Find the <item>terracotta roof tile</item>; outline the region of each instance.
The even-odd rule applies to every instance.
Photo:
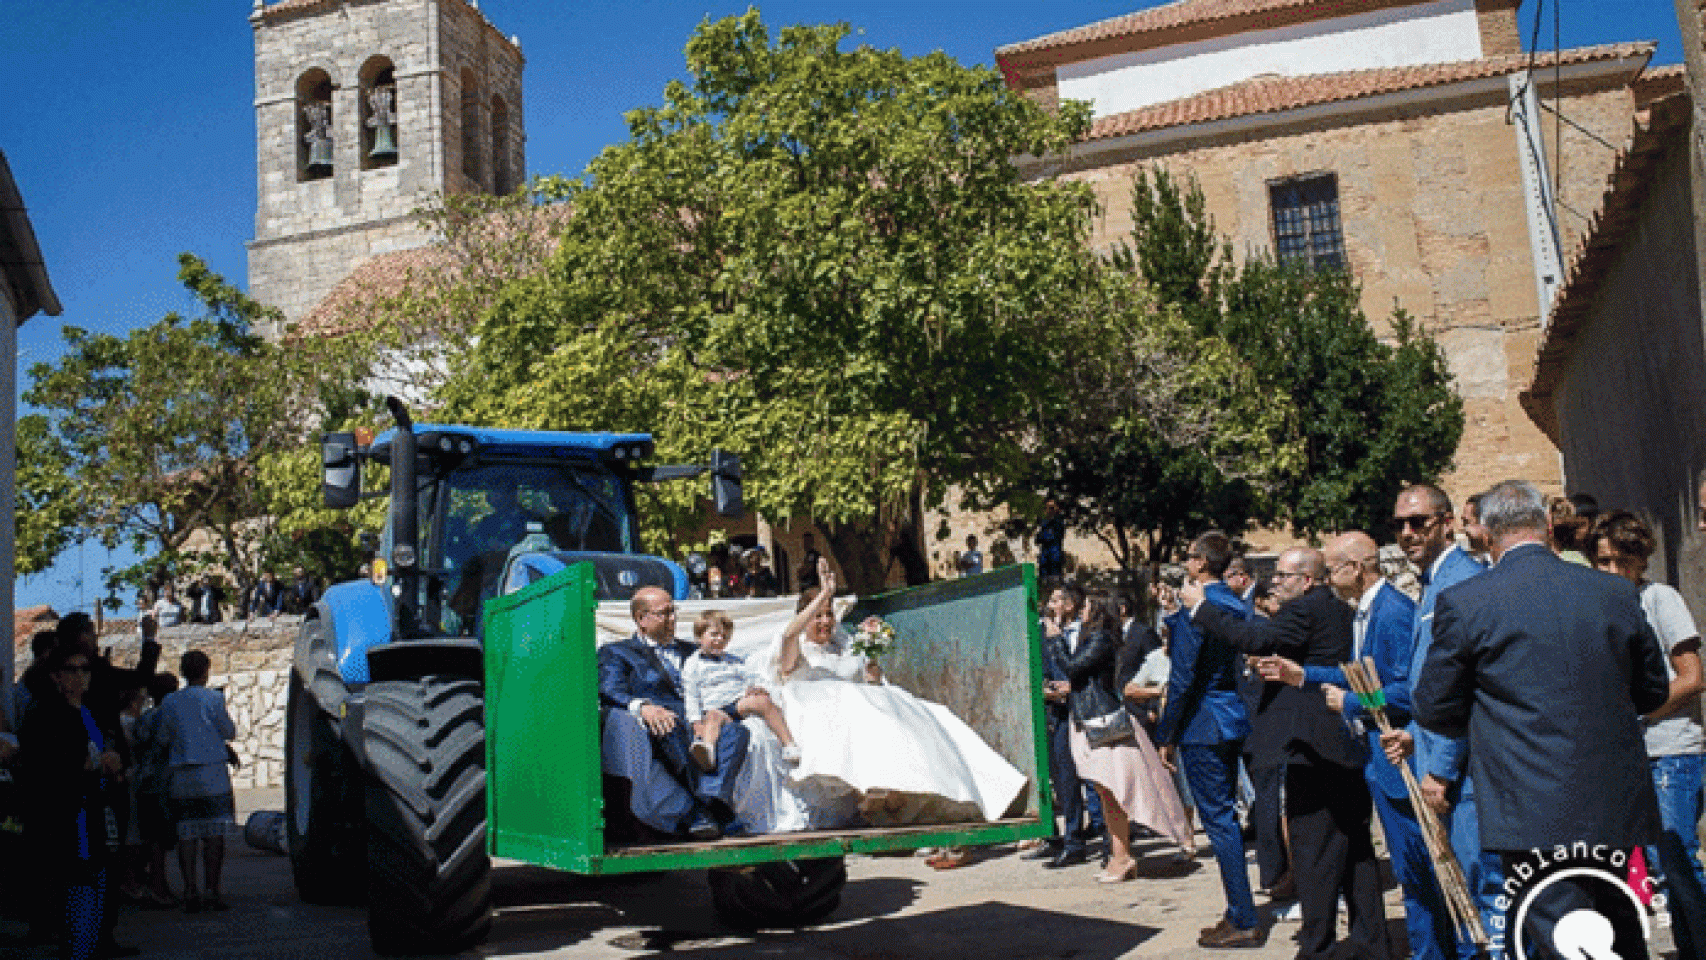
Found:
[[[1527,67],[1531,60],[1526,53],[1467,61],[1289,77],[1257,77],[1187,97],[1095,119],[1086,140],[1095,141],[1162,129],[1260,114],[1511,74]],[[1653,43],[1624,43],[1565,50],[1555,58],[1562,66],[1652,56]],[[1532,59],[1536,68],[1554,66],[1554,55],[1546,52]]]
[[[1571,364],[1579,334],[1590,319],[1603,280],[1622,255],[1630,232],[1641,225],[1637,215],[1650,189],[1652,172],[1667,150],[1687,135],[1693,109],[1687,93],[1678,93],[1652,103],[1643,120],[1638,116],[1629,147],[1618,156],[1599,210],[1568,263],[1565,283],[1558,295],[1538,350],[1532,384],[1518,398],[1532,421],[1555,443],[1562,444],[1554,399]]]
[[[60,617],[49,605],[40,605],[14,610],[14,648],[17,653],[28,655],[30,639],[37,630],[52,628],[56,624]]]
[[[1633,84],[1637,108],[1644,108],[1652,102],[1684,91],[1686,87],[1686,72],[1684,64],[1673,64],[1647,70]]]
[[[998,57],[1097,42],[1146,33],[1153,33],[1218,21],[1311,6],[1321,0],[1178,0],[1167,4],[1001,47],[995,51]]]

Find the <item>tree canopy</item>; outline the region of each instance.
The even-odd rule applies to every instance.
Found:
[[[334,342],[284,349],[253,334],[254,324],[271,314],[188,253],[181,256],[179,278],[200,304],[202,315],[188,318],[175,313],[121,337],[65,327],[66,352],[57,362],[32,365],[24,401],[39,412],[24,419],[19,432],[33,462],[26,469],[19,511],[52,505],[50,530],[34,531],[37,518],[19,517],[34,551],[29,562],[43,567],[74,538],[93,538],[112,548],[122,543],[151,555],[145,565],[176,562],[191,551],[194,531],[211,530],[218,548],[198,561],[216,560],[246,583],[273,531],[274,516],[256,476],[264,459],[301,448],[322,415],[348,404],[353,395],[340,381],[352,368],[326,358]],[[40,495],[32,494],[31,472],[56,464],[74,483],[57,484],[43,477]],[[121,573],[116,580],[136,581],[136,570]]]
[[[649,430],[657,436],[659,457],[697,460],[714,444],[739,452],[748,467],[747,502],[774,519],[809,516],[825,526],[855,590],[879,588],[893,556],[916,578],[927,574],[919,546],[920,508],[959,488],[975,501],[999,497],[1034,468],[1042,424],[1098,397],[1126,413],[1168,422],[1215,416],[1216,404],[1180,409],[1234,374],[1202,369],[1195,339],[1136,284],[1105,269],[1088,247],[1092,194],[1081,184],[1022,180],[1013,160],[1060,151],[1085,131],[1089,112],[1083,103],[1048,111],[1007,88],[994,70],[964,67],[940,52],[910,59],[893,50],[843,49],[847,25],[785,27],[774,40],[756,12],[701,25],[686,47],[689,80],[668,85],[662,105],[628,113],[630,140],[608,147],[564,193],[573,214],[546,269],[508,284],[473,329],[472,345],[439,395],[453,418],[531,428]],[[658,532],[690,525],[698,487],[658,491],[648,511]],[[1127,377],[1134,350],[1175,370],[1172,380]]]

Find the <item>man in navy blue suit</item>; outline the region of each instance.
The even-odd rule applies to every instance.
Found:
[[[1402,775],[1381,750],[1379,730],[1354,696],[1347,696],[1348,684],[1341,669],[1333,666],[1301,666],[1285,658],[1273,657],[1262,661],[1263,677],[1296,685],[1320,683],[1329,707],[1342,715],[1345,723],[1363,734],[1370,752],[1363,772],[1384,831],[1394,873],[1403,890],[1406,920],[1412,960],[1443,960],[1456,954],[1456,935]],[[1330,585],[1341,600],[1353,607],[1353,659],[1373,658],[1386,699],[1386,715],[1393,726],[1401,730],[1411,722],[1410,671],[1416,604],[1381,575],[1377,543],[1366,534],[1356,530],[1329,541],[1324,550]]]
[[[600,700],[605,707],[627,711],[648,730],[655,753],[680,789],[685,789],[695,799],[679,831],[696,840],[716,839],[733,819],[732,798],[737,773],[745,757],[750,734],[735,716],[724,725],[715,745],[716,765],[714,772],[705,773],[692,761],[681,681],[681,667],[697,647],[675,637],[676,608],[673,599],[659,587],[644,587],[634,593],[630,608],[638,629],[633,637],[603,647],[598,651]],[[636,790],[661,786],[635,784]]]
[[[1658,840],[1661,820],[1643,743],[1641,717],[1665,703],[1670,688],[1663,655],[1643,612],[1634,583],[1561,560],[1549,549],[1549,514],[1544,497],[1526,481],[1507,481],[1491,489],[1481,500],[1481,517],[1489,531],[1494,568],[1440,593],[1434,612],[1432,644],[1413,688],[1414,715],[1423,729],[1447,738],[1468,738],[1470,770],[1480,790],[1479,847],[1497,854],[1515,877],[1529,851],[1582,847],[1625,851]],[[1620,893],[1586,877],[1561,874],[1529,904],[1522,934],[1531,960],[1565,955],[1566,944],[1554,942],[1554,929],[1564,916],[1584,910],[1610,916],[1626,906]],[[1624,960],[1647,956],[1638,935],[1615,951]]]
[[[1188,611],[1168,592],[1162,598],[1168,613],[1171,664],[1166,705],[1156,730],[1160,755],[1170,768],[1178,756],[1218,864],[1228,908],[1217,926],[1203,930],[1198,945],[1210,948],[1262,947],[1267,937],[1255,909],[1234,802],[1239,758],[1245,738],[1250,735],[1250,720],[1237,686],[1238,655],[1227,642],[1199,634]],[[1187,551],[1185,566],[1190,581],[1201,586],[1205,603],[1223,609],[1232,619],[1249,620],[1252,612],[1222,580],[1233,555],[1230,539],[1216,530],[1200,535]]]

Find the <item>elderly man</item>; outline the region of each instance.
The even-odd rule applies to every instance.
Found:
[[[1367,751],[1329,708],[1322,692],[1311,683],[1298,687],[1272,682],[1263,690],[1263,712],[1270,719],[1256,728],[1251,738],[1265,740],[1254,750],[1282,757],[1286,769],[1285,790],[1294,877],[1303,914],[1297,957],[1301,960],[1354,957],[1382,960],[1388,956],[1378,863],[1369,830],[1373,804],[1362,774]],[[1181,601],[1190,607],[1193,622],[1209,637],[1218,638],[1248,655],[1281,656],[1305,667],[1336,667],[1353,654],[1353,614],[1328,586],[1324,556],[1314,549],[1292,548],[1279,556],[1272,579],[1282,605],[1272,620],[1241,620],[1204,601],[1201,589],[1189,584],[1181,593]],[[1335,947],[1337,904],[1342,895],[1348,906],[1348,942]]]
[[[644,587],[636,591],[629,605],[638,630],[631,638],[604,646],[598,652],[600,701],[606,708],[626,711],[648,731],[655,754],[675,784],[635,784],[635,789],[685,790],[693,799],[676,831],[696,840],[717,839],[733,820],[732,799],[738,771],[746,753],[750,735],[738,717],[729,717],[715,742],[715,771],[705,774],[692,760],[680,670],[697,647],[675,637],[676,606],[669,594],[657,587]]]
[[[1666,703],[1669,684],[1662,651],[1643,614],[1637,588],[1628,581],[1562,561],[1547,548],[1549,514],[1545,499],[1531,483],[1508,480],[1489,491],[1480,502],[1495,567],[1439,594],[1434,611],[1431,645],[1414,687],[1415,716],[1425,730],[1447,738],[1469,738],[1473,778],[1480,786],[1480,846],[1501,856],[1503,869],[1519,880],[1528,851],[1583,845],[1621,850],[1657,842],[1661,821],[1643,746],[1641,716]],[[1570,955],[1552,937],[1560,919],[1581,909],[1612,917],[1627,908],[1622,895],[1589,878],[1559,874],[1528,906],[1522,937],[1530,959]],[[1626,960],[1647,956],[1639,936],[1620,939],[1617,955]]]
[[[1381,753],[1378,731],[1355,697],[1347,696],[1348,684],[1339,666],[1304,667],[1276,656],[1262,661],[1263,676],[1299,686],[1305,683],[1320,683],[1329,706],[1368,738],[1371,752],[1363,773],[1382,824],[1394,872],[1403,889],[1412,960],[1442,960],[1456,954],[1456,936],[1401,771]],[[1382,577],[1377,543],[1364,532],[1352,531],[1329,542],[1324,551],[1330,585],[1336,594],[1356,611],[1353,627],[1353,658],[1373,660],[1385,695],[1388,720],[1400,729],[1411,722],[1410,673],[1416,603]]]
[[[1408,735],[1414,746],[1416,771],[1425,799],[1441,819],[1472,896],[1480,903],[1483,925],[1490,930],[1494,917],[1503,912],[1495,905],[1501,873],[1497,859],[1482,853],[1477,816],[1475,785],[1468,771],[1468,743],[1463,739],[1443,736],[1412,723]],[[1441,592],[1479,574],[1486,568],[1455,543],[1452,527],[1454,518],[1452,502],[1440,488],[1422,483],[1403,490],[1395,502],[1393,522],[1400,547],[1419,572],[1423,591],[1417,610],[1409,676],[1413,685],[1432,646],[1434,607]],[[1456,954],[1466,960],[1479,951],[1470,940],[1459,940]]]
[[[1228,908],[1216,926],[1202,930],[1198,945],[1207,948],[1243,948],[1264,946],[1267,934],[1256,912],[1234,807],[1238,762],[1244,741],[1251,729],[1247,709],[1237,690],[1237,655],[1225,642],[1203,636],[1193,624],[1189,612],[1178,607],[1178,599],[1166,591],[1161,600],[1171,611],[1166,619],[1170,637],[1171,670],[1167,686],[1167,702],[1157,728],[1158,752],[1171,770],[1177,753],[1206,834],[1216,856]],[[1232,559],[1231,541],[1222,532],[1210,531],[1199,536],[1186,555],[1187,589],[1193,590],[1199,606],[1216,609],[1232,620],[1248,620],[1252,613],[1221,579]]]

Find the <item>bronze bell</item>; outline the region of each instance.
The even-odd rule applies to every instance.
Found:
[[[395,158],[398,152],[395,140],[395,125],[388,123],[376,124],[374,131],[374,145],[368,156],[372,159]]]
[[[308,165],[309,169],[329,169],[333,167],[333,140],[329,138],[309,140],[310,150]]]

